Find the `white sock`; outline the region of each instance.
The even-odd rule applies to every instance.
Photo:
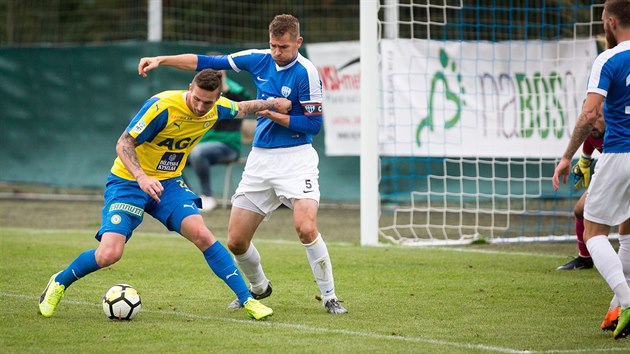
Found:
[[[630,287],[630,234],[626,235],[619,235],[619,245],[620,245],[618,253],[619,258],[621,261],[625,277],[628,284]]]
[[[322,299],[324,303],[331,298],[336,298],[334,286],[334,281],[332,271],[332,266],[326,245],[320,233],[313,242],[309,244],[304,244],[306,251],[308,260],[317,284],[322,294]]]
[[[617,297],[622,308],[630,307],[630,288],[627,283],[623,271],[621,261],[614,249],[605,235],[599,235],[591,238],[585,243],[596,267],[602,276],[606,281]]]
[[[609,309],[612,310],[620,306],[619,300],[618,299],[616,295],[614,295],[610,303]]]
[[[264,273],[262,268],[260,255],[252,242],[247,251],[241,255],[235,255],[234,259],[241,271],[249,281],[251,285],[251,291],[257,294],[263,293],[266,289],[269,283],[269,282]]]
[[[619,240],[620,247],[619,248],[618,255],[621,261],[626,281],[630,286],[630,235],[620,235]],[[615,294],[612,299],[610,303],[610,309],[614,309],[620,306],[619,300]]]

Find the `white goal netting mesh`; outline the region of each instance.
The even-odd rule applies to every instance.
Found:
[[[379,136],[381,216],[379,222],[380,239],[406,244],[455,244],[481,238],[497,241],[557,240],[574,236],[573,205],[582,192],[574,190],[571,183],[556,192],[552,190],[551,179],[556,162],[566,146],[584,97],[590,67],[602,45],[596,40],[601,31],[601,5],[586,1],[533,1],[527,2],[463,1],[381,1],[379,10],[380,106]]]

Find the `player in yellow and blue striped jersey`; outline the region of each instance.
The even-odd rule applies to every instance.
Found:
[[[271,109],[287,113],[291,108],[291,102],[285,98],[236,102],[221,97],[221,73],[213,70],[202,70],[195,76],[188,90],[162,92],[147,100],[118,140],[116,147],[117,156],[107,180],[101,227],[95,237],[100,243],[97,248],[83,252],[68,267],[52,276],[39,301],[39,311],[45,317],[51,317],[68,287],[77,280],[95,271],[113,264],[121,259],[125,245],[142,221],[145,212],[157,219],[170,230],[177,232],[195,244],[203,254],[208,264],[215,274],[224,281],[245,304],[247,315],[258,320],[272,315],[272,310],[253,298],[227,249],[219,242],[205,225],[199,211],[201,204],[199,197],[189,190],[181,176],[188,154],[203,135],[220,119],[236,119],[259,111]]]

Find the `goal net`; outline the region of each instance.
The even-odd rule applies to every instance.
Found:
[[[574,190],[572,182],[557,191],[552,190],[551,178],[556,164],[567,144],[585,95],[589,70],[598,52],[597,36],[601,33],[601,5],[586,1],[529,1],[525,2],[380,0],[375,7],[378,13],[376,53],[378,69],[376,110],[379,169],[378,187],[380,240],[413,245],[466,243],[478,238],[498,242],[570,239],[574,235],[573,206],[584,190]]]

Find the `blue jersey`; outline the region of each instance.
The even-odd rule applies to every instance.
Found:
[[[605,51],[598,56],[593,65],[588,84],[588,92],[596,93],[605,97],[604,110],[604,117],[606,124],[603,149],[604,153],[625,153],[630,152],[630,41],[624,41],[613,48]]]
[[[312,135],[317,134],[321,126],[322,114],[322,86],[319,74],[315,66],[307,59],[298,53],[296,59],[286,66],[278,66],[272,58],[271,50],[248,50],[224,56],[211,57],[198,55],[197,71],[207,68],[218,70],[224,69],[243,70],[251,73],[253,81],[257,87],[257,98],[262,100],[280,97],[284,97],[292,101],[292,108],[290,112],[291,122],[288,128],[280,125],[265,117],[259,117],[254,137],[253,146],[261,148],[271,148],[288,147],[312,143]]]

